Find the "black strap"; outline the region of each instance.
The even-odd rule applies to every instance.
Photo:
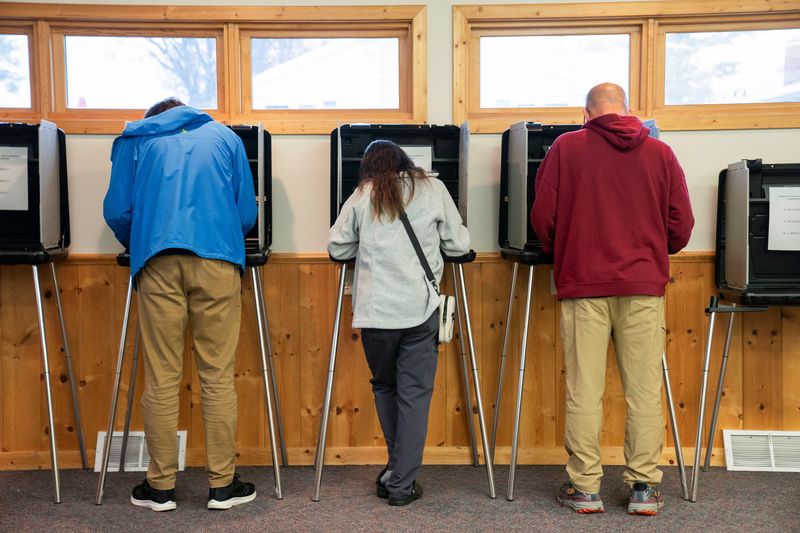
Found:
[[[401,210],[400,219],[402,222],[425,273],[426,277],[433,287],[438,295],[440,292],[431,269],[427,260],[424,255],[418,240],[405,212]]]

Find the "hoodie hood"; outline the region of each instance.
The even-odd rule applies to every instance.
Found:
[[[122,133],[122,137],[145,136],[158,135],[173,132],[182,128],[191,129],[207,122],[214,121],[207,113],[185,105],[172,108],[157,115],[128,124]]]
[[[617,114],[606,114],[595,118],[586,123],[583,127],[600,135],[613,146],[619,150],[628,151],[638,146],[645,141],[650,132],[649,128],[645,127],[637,117],[631,115],[625,116],[621,116]]]

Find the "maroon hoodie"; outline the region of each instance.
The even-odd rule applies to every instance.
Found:
[[[612,296],[646,295],[663,296],[669,274],[668,254],[679,252],[688,242],[694,222],[684,174],[671,149],[664,143],[648,136],[649,131],[637,117],[606,114],[587,122],[582,130],[561,135],[551,147],[537,173],[535,201],[531,213],[531,223],[546,252],[554,254],[554,273],[559,299]]]

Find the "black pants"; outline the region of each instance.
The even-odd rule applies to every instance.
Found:
[[[373,377],[371,382],[377,410],[387,447],[389,460],[387,467],[392,473],[385,486],[391,495],[402,496],[409,494],[421,466],[427,431],[429,411],[438,359],[437,339],[438,335],[438,312],[435,313],[421,325],[405,329],[362,329],[362,342]]]

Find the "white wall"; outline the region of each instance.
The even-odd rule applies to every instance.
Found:
[[[274,252],[323,252],[325,248],[329,217],[329,142],[327,136],[288,136],[273,136]],[[729,163],[744,158],[761,158],[770,163],[800,162],[800,129],[709,132],[663,132],[662,139],[673,147],[686,173],[697,222],[688,250],[714,250],[715,198],[718,172]],[[104,253],[119,250],[116,241],[103,222],[101,204],[108,182],[112,136],[70,135],[67,141],[69,165],[73,253]],[[257,1],[233,0],[235,5],[351,5],[426,4],[428,13],[428,122],[447,125],[452,119],[452,4],[509,3],[502,0],[377,0]],[[474,250],[493,251],[497,249],[497,237],[500,135],[472,135],[470,143],[470,165],[469,218]],[[104,4],[222,4],[212,1],[192,0],[150,2],[108,1]],[[556,1],[539,0],[539,3],[563,3]]]

